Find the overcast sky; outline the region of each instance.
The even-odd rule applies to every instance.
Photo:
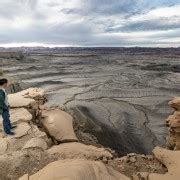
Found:
[[[0,46],[22,46],[20,45],[31,46],[41,45],[48,46],[158,46],[162,47],[171,46],[180,46],[180,0],[0,0]]]

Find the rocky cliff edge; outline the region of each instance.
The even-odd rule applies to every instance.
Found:
[[[113,151],[108,148],[103,147],[97,143],[83,143],[78,138],[73,128],[74,120],[71,115],[57,107],[53,108],[46,108],[42,105],[47,101],[44,90],[36,88],[31,88],[20,92],[9,95],[10,109],[11,119],[12,123],[18,125],[15,131],[16,135],[10,137],[5,135],[1,129],[0,134],[0,179],[4,180],[8,179],[31,180],[47,180],[63,179],[94,180],[131,180],[129,179],[138,180],[142,179],[147,180],[180,180],[180,175],[179,171],[180,165],[180,98],[173,99],[169,104],[175,110],[173,115],[169,116],[166,122],[169,128],[169,136],[167,140],[168,149],[164,149],[160,147],[156,147],[153,151],[153,155],[140,155],[132,153],[122,157],[118,157]],[[2,122],[0,126],[2,130]]]

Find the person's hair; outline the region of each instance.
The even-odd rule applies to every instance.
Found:
[[[5,79],[0,79],[0,86],[4,85],[4,84],[8,83],[8,80],[4,78]]]

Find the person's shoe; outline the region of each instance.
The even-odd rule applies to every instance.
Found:
[[[14,132],[5,133],[8,135],[12,135],[12,136],[16,134]]]
[[[15,125],[10,128],[13,129],[17,128],[17,126]]]

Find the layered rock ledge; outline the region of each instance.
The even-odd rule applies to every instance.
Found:
[[[176,150],[180,150],[180,97],[176,97],[178,98],[175,98],[171,101],[169,103],[170,106],[175,110],[172,116],[171,114],[166,121],[167,123],[168,128],[169,126],[169,135],[167,139],[167,144],[170,149]]]

